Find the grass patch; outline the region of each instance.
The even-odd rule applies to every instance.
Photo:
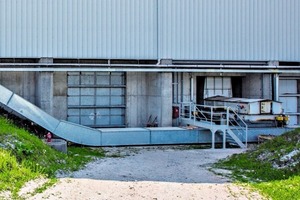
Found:
[[[50,178],[52,179],[49,179],[49,181],[45,183],[42,187],[37,188],[32,195],[39,193],[42,193],[43,192],[48,188],[54,185],[57,181],[58,180],[54,178]]]
[[[24,184],[28,181],[36,178],[39,176],[39,172],[31,169],[25,166],[24,163],[18,163],[16,157],[12,155],[7,151],[0,149],[0,191],[11,191],[12,193],[12,197],[15,198],[18,196],[17,193]]]
[[[104,151],[100,148],[92,148],[76,146],[68,147],[68,152],[67,154],[59,152],[51,148],[35,135],[30,133],[26,130],[16,126],[10,121],[0,116],[0,191],[12,191],[13,198],[17,198],[17,193],[26,182],[41,176],[46,177],[53,178],[58,170],[69,171],[79,170],[85,164],[97,157],[104,157]]]
[[[235,155],[216,164],[215,167],[231,170],[233,178],[240,182],[248,183],[253,187],[261,191],[265,195],[273,199],[300,199],[300,129],[296,129],[265,143],[261,144],[256,150],[246,152],[246,153]]]

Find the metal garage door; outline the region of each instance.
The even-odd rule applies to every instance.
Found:
[[[297,89],[297,80],[291,80],[285,79],[287,80],[282,79],[284,80],[280,80],[279,87],[279,102],[280,100],[283,104],[283,108],[285,113],[289,115],[290,115],[290,125],[296,125],[297,123],[297,109],[298,105]]]
[[[91,72],[68,72],[68,121],[92,127],[125,127],[125,73]]]

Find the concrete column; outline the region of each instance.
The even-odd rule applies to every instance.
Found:
[[[164,127],[168,126],[172,126],[172,73],[160,73],[161,85],[161,126]]]
[[[53,114],[53,72],[37,72],[36,75],[36,105],[38,106],[46,112],[51,115]],[[51,58],[41,58],[39,62],[40,63],[53,63],[53,59]]]
[[[68,91],[67,82],[67,72],[54,72],[53,77],[53,116],[58,119],[67,120],[67,89]]]
[[[150,116],[152,116],[151,123],[157,116],[158,126],[172,126],[172,73],[131,73],[127,73],[126,108],[126,118],[128,127],[145,127]]]
[[[279,101],[279,74],[274,74],[273,77],[273,92],[272,99],[275,101]],[[268,64],[270,66],[277,66],[279,65],[279,61],[269,61]]]
[[[270,74],[262,74],[262,98],[267,99],[272,99],[272,94],[273,96],[272,89],[272,75]]]
[[[147,88],[146,73],[140,72],[127,72],[126,75],[126,123],[127,127],[142,127],[146,126],[147,121],[149,116],[148,117],[147,95]]]

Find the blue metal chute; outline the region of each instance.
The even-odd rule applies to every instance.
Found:
[[[18,116],[20,116],[32,121],[42,127],[51,132],[57,136],[72,142],[85,145],[94,146],[101,146],[101,131],[80,125],[56,119],[38,107],[27,101],[18,95],[14,93],[6,88],[0,85],[0,103],[3,107],[5,109],[11,112],[11,111]]]

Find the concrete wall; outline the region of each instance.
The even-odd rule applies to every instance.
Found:
[[[151,114],[153,120],[156,116],[158,121],[158,126],[171,126],[172,122],[172,73],[127,73],[127,74],[126,113],[127,125],[130,127],[141,127],[146,126],[148,120]]]
[[[53,72],[37,72],[36,75],[36,105],[42,109],[46,112],[51,115],[53,115]]]
[[[34,72],[0,72],[0,84],[7,88],[11,90],[15,93],[21,96],[32,103],[36,103],[36,93],[35,95],[36,90],[36,86],[35,81],[36,83],[36,77]]]
[[[140,126],[146,126],[148,116],[147,97],[146,84],[147,86],[146,79],[146,73],[127,73],[127,77],[126,78],[127,81],[126,86],[127,84],[126,93],[126,117],[127,123],[126,121],[127,126],[131,127]]]
[[[0,72],[0,84],[14,92],[30,102],[40,107],[45,111],[59,119],[66,120],[67,114],[67,77],[65,72],[55,73],[45,72],[41,73],[31,72]]]
[[[57,118],[62,120],[66,120],[67,118],[67,73],[65,72],[55,72],[53,75],[53,116]]]
[[[242,94],[244,98],[261,98],[272,99],[272,76],[269,74],[247,74],[242,80]]]

